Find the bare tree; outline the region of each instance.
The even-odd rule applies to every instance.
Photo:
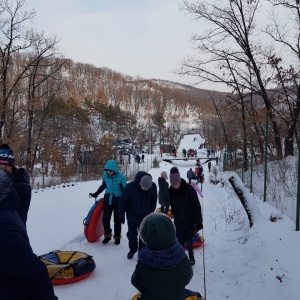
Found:
[[[54,38],[47,38],[42,34],[35,34],[33,48],[35,50],[28,55],[30,61],[34,62],[27,70],[28,77],[27,98],[26,100],[28,109],[27,143],[26,165],[27,169],[33,169],[35,154],[37,150],[39,137],[40,137],[43,130],[43,123],[42,121],[37,135],[35,135],[36,139],[37,140],[33,141],[34,115],[37,104],[42,101],[47,103],[53,99],[49,96],[54,93],[58,93],[62,88],[61,83],[61,77],[57,74],[61,69],[64,63],[64,60],[56,49],[58,41]],[[48,111],[44,110],[44,115]],[[32,152],[34,149],[34,154],[32,157]],[[47,104],[45,108],[50,107]],[[50,78],[52,82],[50,83]]]
[[[180,73],[198,77],[200,81],[208,81],[226,84],[235,93],[238,84],[240,91],[257,94],[263,102],[266,111],[271,121],[278,158],[282,158],[283,155],[280,134],[276,120],[276,116],[272,108],[272,104],[267,91],[267,85],[270,81],[269,77],[265,76],[266,59],[262,54],[262,45],[257,42],[253,37],[255,30],[255,21],[260,1],[228,0],[226,5],[222,8],[220,2],[213,4],[202,1],[196,4],[184,1],[182,6],[182,10],[187,13],[193,15],[196,19],[206,21],[210,27],[202,34],[194,34],[192,39],[195,43],[200,55],[199,57],[188,57],[181,62],[181,66],[178,71]],[[252,79],[250,82],[249,71],[250,70]]]
[[[282,46],[287,51],[284,51],[284,56],[282,49],[279,54],[274,51],[268,55],[269,63],[275,71],[274,82],[277,88],[276,92],[281,103],[284,104],[284,111],[281,106],[273,106],[279,116],[284,122],[286,126],[284,142],[285,146],[285,156],[294,155],[294,142],[297,136],[296,131],[298,121],[300,112],[300,71],[299,67],[300,57],[300,29],[299,25],[300,21],[300,8],[299,1],[275,0],[269,0],[272,4],[274,9],[271,16],[272,22],[273,23],[266,28],[266,33],[272,38],[274,42]],[[278,18],[276,12],[282,13],[286,12],[288,18]],[[291,65],[291,57],[293,62]]]
[[[31,21],[35,17],[35,13],[33,10],[28,12],[24,10],[24,0],[17,0],[13,1],[7,0],[0,1],[0,61],[1,59],[0,71],[0,143],[4,137],[4,128],[8,105],[8,104],[11,99],[13,91],[20,81],[27,76],[26,72],[32,64],[32,61],[27,61],[19,68],[17,73],[14,72],[12,60],[15,54],[28,50],[32,47],[33,42],[32,37],[32,31],[26,29],[25,24]]]

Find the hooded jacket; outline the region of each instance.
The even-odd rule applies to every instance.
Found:
[[[141,299],[146,300],[163,300],[165,299],[180,300],[185,300],[185,287],[190,281],[193,275],[193,272],[189,261],[182,246],[177,242],[173,223],[169,217],[164,214],[158,213],[153,213],[144,218],[140,226],[140,236],[146,246],[141,249],[138,256],[138,262],[131,279],[132,284],[141,292]]]
[[[158,180],[159,194],[158,192],[159,202],[160,205],[164,205],[165,203],[169,203],[170,199],[169,198],[169,185],[165,178],[161,177],[159,177]]]
[[[19,198],[15,190],[11,187],[8,176],[4,171],[0,171],[0,260],[0,296],[1,300],[51,300],[55,299],[54,290],[45,265],[41,261],[32,251],[26,231],[26,227],[15,210],[19,205]]]
[[[127,183],[125,176],[119,171],[117,163],[115,160],[108,160],[104,167],[104,170],[110,170],[114,172],[114,176],[108,176],[107,172],[104,172],[103,176],[103,180],[101,185],[96,192],[97,196],[98,195],[103,191],[105,190],[104,201],[110,204],[116,204],[119,202],[119,198],[121,194]]]
[[[147,192],[141,189],[140,181],[143,176],[148,175],[152,177],[150,174],[143,171],[139,171],[136,175],[134,181],[132,181],[126,185],[122,194],[120,198],[119,209],[119,217],[124,218],[126,212],[126,216],[128,221],[137,223],[141,222],[144,217],[156,209],[157,199],[157,186],[153,181],[151,187]]]

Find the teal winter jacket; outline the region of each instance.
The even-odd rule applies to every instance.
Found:
[[[103,176],[103,180],[101,185],[96,192],[97,196],[98,195],[103,191],[105,190],[104,200],[110,204],[117,204],[119,201],[119,197],[121,196],[122,192],[125,187],[127,183],[125,176],[119,171],[117,163],[115,160],[108,160],[104,167],[104,171],[110,170],[114,172],[114,175],[110,176],[108,176],[107,172],[104,172]]]

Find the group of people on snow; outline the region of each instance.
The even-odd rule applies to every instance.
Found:
[[[203,168],[201,164],[199,158],[196,163],[196,167],[194,172],[191,167],[187,172],[187,177],[190,185],[192,182],[192,180],[196,180],[197,183],[203,183],[204,181],[204,177]]]
[[[192,277],[192,267],[195,263],[192,240],[196,233],[203,228],[203,223],[200,203],[197,194],[197,187],[199,195],[204,196],[196,184],[188,184],[180,175],[178,168],[172,167],[169,175],[170,183],[169,187],[167,171],[163,171],[158,179],[158,189],[150,174],[144,171],[138,171],[133,181],[124,185],[124,176],[119,172],[115,161],[111,160],[105,164],[102,184],[95,193],[89,193],[93,197],[98,197],[101,192],[105,190],[103,221],[105,233],[102,243],[107,244],[113,236],[116,244],[120,244],[120,224],[124,224],[126,217],[128,228],[127,236],[129,247],[127,258],[131,260],[138,251],[138,262],[131,281],[134,286],[141,292],[140,299],[156,299],[148,295],[156,295],[161,298],[161,293],[167,293],[173,299],[184,299],[184,289]],[[159,285],[170,286],[170,282],[177,282],[175,289],[168,288],[163,292]],[[112,230],[109,226],[112,213],[114,217],[114,236]],[[157,204],[157,194],[162,213],[155,212]],[[167,258],[165,253],[173,253],[177,253],[168,257],[177,257],[171,260]],[[168,277],[160,274],[160,270],[168,270]],[[174,219],[174,223],[168,215],[170,206]],[[188,250],[188,257],[184,252],[184,245]]]
[[[183,157],[189,157],[187,158],[192,157],[197,157],[197,153],[198,153],[196,149],[193,149],[191,148],[187,150],[184,148],[182,150]]]
[[[113,238],[116,245],[120,245],[122,224],[127,220],[128,230],[127,235],[129,246],[128,259],[132,259],[138,251],[138,261],[131,279],[132,284],[141,292],[140,299],[156,299],[161,298],[184,299],[185,286],[189,283],[193,275],[192,267],[195,263],[192,240],[196,233],[203,228],[203,222],[200,204],[197,193],[202,197],[202,193],[195,182],[186,182],[181,176],[178,168],[174,167],[170,169],[169,178],[166,171],[162,172],[158,180],[158,188],[151,175],[144,171],[138,171],[133,181],[127,183],[125,176],[121,173],[115,160],[108,160],[105,165],[102,183],[95,192],[89,193],[89,197],[97,197],[104,191],[103,225],[104,229],[104,235],[103,244],[107,244]],[[19,300],[33,300],[37,299],[50,300],[59,299],[54,295],[54,290],[45,265],[34,253],[30,245],[26,228],[27,215],[31,199],[31,189],[28,175],[24,168],[16,168],[13,151],[6,143],[0,146],[0,277],[0,287],[2,299]],[[158,197],[161,208],[161,213],[155,212]],[[168,216],[170,207],[173,215],[174,221]],[[188,257],[185,253],[184,245],[188,250]],[[110,227],[113,215],[113,229]]]

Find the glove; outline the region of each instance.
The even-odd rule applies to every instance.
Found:
[[[89,193],[89,197],[92,198],[90,197],[97,198],[98,195],[95,193]]]
[[[123,224],[125,223],[125,218],[123,217],[124,218],[119,218],[120,222]]]

